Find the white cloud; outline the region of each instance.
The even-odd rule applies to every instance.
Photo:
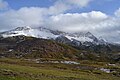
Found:
[[[55,16],[51,16],[49,20],[48,18],[49,21],[45,21],[48,22],[45,24],[49,24],[47,25],[51,27],[49,28],[58,29],[63,31],[72,32],[87,31],[93,32],[92,33],[97,36],[101,36],[108,40],[112,42],[118,40],[120,40],[120,39],[117,38],[119,38],[119,34],[118,31],[120,31],[120,18],[112,17],[106,14],[99,11],[91,11],[93,12],[85,13],[74,13],[60,14]]]
[[[75,5],[79,3],[74,3],[74,0],[65,0],[67,1],[62,0],[58,0],[53,4],[55,5],[51,6],[48,8],[32,7],[23,7],[18,10],[15,10],[11,9],[3,13],[0,13],[0,22],[1,20],[0,24],[1,30],[4,29],[11,28],[9,27],[23,26],[30,25],[28,26],[33,26],[44,25],[44,21],[47,17],[48,18],[49,15],[55,15],[63,13],[68,10],[72,8],[72,5],[71,4]],[[8,3],[2,0],[0,0],[0,6],[1,4],[0,8],[2,8],[0,9],[7,8],[8,4]],[[85,3],[80,0],[78,0],[82,8],[83,4],[85,6],[87,6],[87,3],[91,0],[85,0],[86,5]]]
[[[93,0],[66,0],[67,3],[71,5],[77,5],[79,7],[85,7],[87,5],[89,5],[87,4]]]
[[[79,31],[94,30],[97,26],[99,29],[99,25],[107,19],[109,17],[107,15],[101,12],[97,11],[91,11],[93,12],[85,13],[75,13],[71,14],[71,13],[56,15],[57,16],[52,16],[50,19],[50,21],[46,21],[50,23],[47,25],[50,25],[54,27],[57,26],[62,28],[60,29],[67,30],[65,29],[69,30],[68,29],[71,31]]]
[[[7,9],[8,5],[8,3],[6,1],[0,0],[0,10],[2,10]]]
[[[57,3],[56,1],[54,5],[49,7],[48,10],[49,13],[52,14],[57,14],[62,13],[70,8],[70,6],[63,3],[63,1],[58,0]]]
[[[120,17],[120,7],[115,13],[116,16],[119,17]]]
[[[11,10],[4,13],[1,13],[0,16],[0,25],[1,29],[7,29],[8,27],[8,29],[13,27],[24,26],[30,25],[31,26],[37,26],[42,25],[44,21],[44,17],[46,17],[43,15],[46,15],[46,9],[37,7],[33,7],[27,8],[28,7],[24,7],[20,9],[16,11],[17,10]]]
[[[92,1],[94,0],[57,0],[54,4],[54,5],[49,8],[49,12],[52,14],[55,14],[64,13],[64,12],[73,8],[78,8],[76,7],[81,8],[86,6]]]

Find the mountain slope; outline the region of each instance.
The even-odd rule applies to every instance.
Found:
[[[1,38],[0,41],[0,50],[1,54],[0,55],[3,55],[9,57],[9,56],[13,57],[11,56],[16,57],[26,57],[26,58],[28,57],[31,58],[29,57],[34,58],[50,58],[65,59],[63,58],[70,59],[77,59],[76,53],[77,55],[79,52],[78,50],[67,45],[55,42],[55,41],[43,39],[30,37],[22,36],[14,36],[16,37]]]

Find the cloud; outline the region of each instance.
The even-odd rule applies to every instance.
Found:
[[[60,14],[55,16],[51,16],[49,20],[48,18],[49,21],[45,21],[47,22],[46,24],[51,28],[64,31],[69,32],[74,32],[89,31],[93,33],[95,35],[99,37],[100,36],[101,36],[109,41],[114,42],[116,42],[118,39],[118,41],[120,40],[118,31],[120,31],[120,18],[112,17],[106,14],[99,11],[90,11],[92,12],[84,13],[74,13]]]
[[[78,4],[81,4],[78,6],[82,7],[83,5],[86,6],[88,5],[86,4],[88,4],[90,0],[84,0],[85,2],[80,1],[82,0],[77,0],[78,1],[80,2],[76,3],[76,1],[75,2],[74,4],[74,0],[57,0],[53,5],[47,8],[33,7],[23,7],[18,10],[10,9],[8,11],[1,13],[0,14],[0,24],[1,30],[3,30],[19,26],[24,26],[28,25],[31,26],[35,26],[44,25],[45,19],[49,18],[48,17],[48,16],[57,15],[63,13],[72,8],[73,8],[72,5],[76,6],[76,4],[80,3]],[[0,0],[1,9],[6,8],[8,7],[6,6],[10,5],[6,2],[2,0]]]
[[[8,8],[8,3],[6,1],[0,0],[0,10],[3,10]]]
[[[49,14],[57,14],[62,13],[71,8],[70,7],[70,6],[65,4],[63,1],[59,0],[58,1],[54,3],[54,5],[49,7],[48,10]]]
[[[83,31],[94,30],[95,28],[99,28],[99,25],[106,20],[107,20],[108,16],[105,14],[99,11],[91,11],[93,12],[85,13],[72,13],[74,14],[70,13],[57,15],[55,16],[51,16],[49,21],[45,21],[50,23],[47,25],[50,25],[54,27],[57,26],[62,28],[60,29],[67,30],[69,29],[69,31],[73,31],[73,32],[78,30],[79,31]]]
[[[64,13],[64,12],[73,8],[81,8],[86,6],[92,1],[94,0],[57,0],[52,7],[51,5],[48,10],[50,14],[55,14]]]
[[[0,16],[0,25],[1,29],[7,29],[8,27],[8,29],[13,27],[24,26],[30,25],[31,26],[38,26],[43,24],[44,19],[44,15],[46,15],[46,9],[37,7],[33,7],[27,8],[29,7],[24,7],[20,9],[16,11],[17,10],[10,10],[4,13],[1,13]]]
[[[119,17],[120,17],[120,7],[115,13],[116,16]]]
[[[70,5],[77,5],[79,7],[86,7],[84,6],[88,5],[88,3],[89,3],[94,0],[66,0],[66,2]]]

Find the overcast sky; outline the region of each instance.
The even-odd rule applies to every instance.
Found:
[[[12,29],[17,27],[28,26],[36,27],[41,26],[47,27],[53,29],[62,30],[60,31],[75,32],[88,31],[92,33],[98,37],[102,37],[111,42],[119,42],[120,44],[120,0],[0,0],[0,31],[3,31]]]

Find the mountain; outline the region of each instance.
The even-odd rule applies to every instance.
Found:
[[[4,38],[17,36],[21,36],[21,35],[33,37],[38,38],[46,39],[56,41],[56,42],[65,44],[73,47],[80,50],[85,50],[97,53],[104,53],[119,52],[120,45],[116,45],[108,42],[102,38],[103,37],[98,38],[91,33],[89,32],[83,32],[69,33],[61,31],[48,29],[43,27],[33,27],[28,26],[24,27],[18,27],[12,30],[3,32],[0,33],[0,36]]]
[[[71,33],[64,32],[56,30],[52,30],[42,27],[33,28],[28,26],[24,27],[19,27],[15,29],[9,31],[1,32],[0,35],[4,37],[9,37],[22,35],[26,36],[30,36],[38,38],[49,39],[57,40],[59,42],[67,43],[71,43],[71,44],[73,43],[77,45],[82,44],[88,46],[86,45],[91,45],[86,43],[89,43],[87,42],[94,44],[103,44],[107,43],[102,39],[99,39],[93,35],[93,34],[89,32],[85,32]]]

